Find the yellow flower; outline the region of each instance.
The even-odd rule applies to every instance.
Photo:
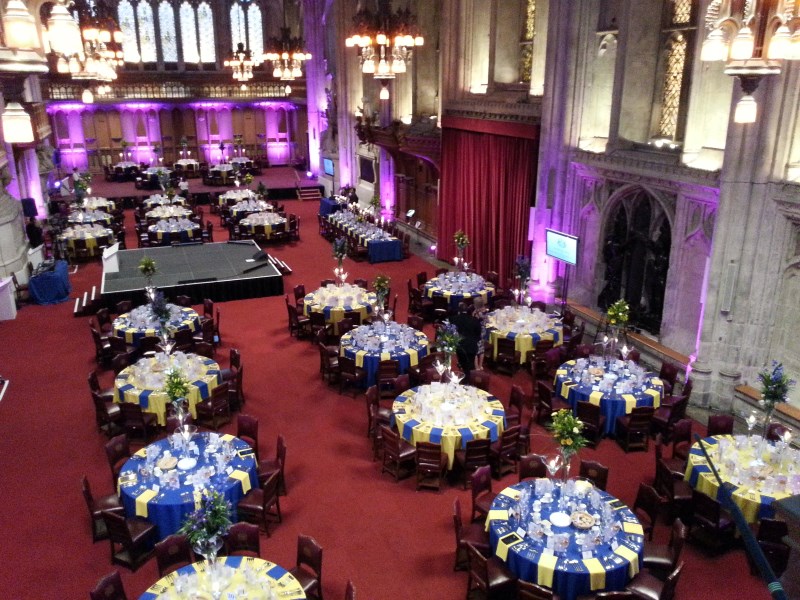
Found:
[[[610,324],[615,324],[616,322],[616,320],[614,319],[610,319]]]
[[[571,439],[568,438],[563,441],[563,445],[567,445],[568,446],[573,444],[572,439]]]

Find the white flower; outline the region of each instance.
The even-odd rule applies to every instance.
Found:
[[[576,434],[580,433],[580,428],[578,427],[574,427],[573,429],[573,433],[577,433]]]

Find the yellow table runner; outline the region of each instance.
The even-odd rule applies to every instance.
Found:
[[[234,478],[240,481],[242,488],[244,494],[247,494],[251,488],[250,479],[249,474],[241,470],[237,469],[232,471],[230,477]]]
[[[590,558],[588,559],[583,559],[584,566],[586,567],[590,574],[590,590],[596,590],[606,588],[606,571],[600,560],[596,558]]]
[[[148,516],[148,509],[147,505],[149,501],[153,499],[157,494],[157,492],[151,489],[147,489],[138,496],[137,496],[135,501],[136,509],[136,515],[140,517],[147,518]]]
[[[537,583],[546,587],[552,588],[553,582],[554,571],[558,561],[558,558],[554,555],[543,554],[539,557],[537,573]]]
[[[623,522],[623,530],[627,533],[644,536],[643,526],[640,523]]]
[[[633,578],[639,571],[638,558],[638,554],[626,546],[624,545],[619,545],[614,551],[616,554],[629,561],[628,572],[630,578]]]

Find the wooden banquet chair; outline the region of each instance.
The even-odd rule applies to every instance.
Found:
[[[305,593],[307,598],[318,600],[323,600],[322,583],[323,549],[312,536],[298,535],[296,565],[288,571],[295,577]]]
[[[82,479],[82,491],[89,513],[92,526],[92,536],[93,542],[104,540],[108,538],[108,532],[102,516],[102,511],[106,510],[111,511],[115,511],[124,513],[124,508],[119,498],[115,493],[97,497],[93,496],[87,476],[85,474]]]
[[[517,584],[517,578],[501,560],[494,556],[487,558],[473,545],[467,542],[467,550],[469,563],[467,589],[467,598],[471,598],[471,592],[476,589],[488,599],[495,598],[514,598]]]
[[[383,457],[381,473],[387,472],[394,476],[396,482],[414,472],[416,465],[416,448],[407,442],[392,428],[385,425],[381,425],[380,430],[383,443]]]
[[[156,433],[158,425],[158,419],[156,414],[143,411],[140,405],[129,402],[120,402],[121,419],[120,423],[129,437],[139,437],[146,442],[150,440]]]
[[[640,483],[634,503],[631,509],[642,525],[645,534],[648,540],[652,540],[654,530],[660,513],[663,500],[654,487],[642,482]]]
[[[96,391],[92,391],[91,393],[95,410],[95,417],[98,430],[110,438],[124,431],[120,425],[122,417],[119,404],[108,401]]]
[[[650,541],[646,541],[644,546],[643,555],[642,566],[647,569],[655,572],[664,576],[675,570],[679,562],[683,547],[688,536],[688,529],[680,519],[675,519],[672,526],[668,545],[659,544],[655,544]]]
[[[456,498],[453,504],[453,516],[455,539],[456,544],[454,568],[455,571],[467,570],[468,566],[468,561],[467,544],[470,543],[483,553],[489,553],[491,549],[488,533],[484,525],[480,523],[471,523],[465,524],[463,521],[460,499]]]
[[[264,529],[265,533],[270,537],[269,525],[274,522],[282,522],[278,491],[279,472],[275,472],[264,481],[261,488],[252,489],[237,503],[237,513],[240,520],[256,524]]]
[[[708,419],[707,428],[707,436],[722,435],[732,435],[734,427],[734,419],[732,415],[710,415]]]
[[[112,564],[119,564],[128,568],[134,572],[153,556],[153,547],[156,540],[157,530],[155,525],[141,518],[126,518],[123,513],[112,511],[102,511],[102,515],[108,531]]]
[[[273,473],[278,473],[278,494],[286,496],[288,492],[285,476],[285,470],[287,450],[284,435],[278,435],[277,439],[275,456],[258,462],[258,474],[259,482],[262,486]]]
[[[237,431],[236,436],[248,444],[254,450],[256,462],[258,460],[258,428],[259,422],[257,417],[241,413],[237,415]]]
[[[124,464],[131,456],[128,438],[126,434],[123,433],[112,438],[106,443],[104,447],[108,463],[111,471],[112,481],[112,485],[116,490],[118,476],[121,469]]]
[[[492,490],[492,484],[491,469],[489,465],[477,468],[471,477],[471,494],[472,504],[471,521],[476,521],[476,519],[482,519],[487,516],[492,503],[497,495]]]
[[[628,584],[625,589],[628,591],[633,592],[636,597],[655,600],[673,600],[679,578],[685,563],[681,562],[669,575],[665,581],[662,581],[647,570],[640,571]]]
[[[486,467],[489,468],[489,461],[491,442],[488,438],[484,439],[474,439],[467,442],[464,448],[456,451],[455,456],[455,463],[458,465],[461,472],[465,490],[470,482],[470,477],[480,468]]]
[[[491,467],[492,473],[495,478],[500,479],[505,473],[517,473],[518,447],[518,440],[521,426],[517,424],[505,429],[498,440],[490,446],[489,462]]]
[[[180,534],[172,534],[155,544],[155,554],[160,578],[184,566],[191,564],[196,561],[191,546],[186,535]]]
[[[212,390],[208,399],[204,400],[196,405],[197,419],[198,423],[210,424],[211,429],[218,430],[220,425],[230,421],[231,415],[229,397],[229,385],[223,383]]]
[[[596,461],[580,460],[579,477],[590,482],[596,487],[604,491],[606,490],[609,471],[609,468]]]
[[[228,556],[243,556],[260,557],[260,538],[258,526],[251,523],[242,522],[233,524],[228,531],[223,537],[224,545],[224,553]]]
[[[544,456],[534,453],[530,453],[520,457],[518,464],[519,478],[520,482],[526,479],[533,478],[543,478],[547,477],[547,460]]]
[[[448,461],[447,455],[443,452],[440,444],[428,442],[418,442],[416,446],[416,489],[418,490],[422,487],[426,487],[440,491],[442,482],[447,471]]]
[[[101,578],[97,583],[93,589],[89,591],[90,600],[128,600],[121,578],[119,571],[115,571]]]
[[[616,434],[618,443],[622,446],[626,453],[632,449],[640,449],[645,451],[649,451],[649,445],[651,421],[654,413],[653,407],[643,406],[641,407],[635,407],[630,414],[618,417],[616,421]]]
[[[588,402],[578,401],[576,411],[578,419],[582,421],[584,425],[582,433],[591,447],[596,447],[602,438],[606,421],[606,416],[602,414],[600,406]]]
[[[559,597],[551,590],[534,583],[525,581],[520,579],[521,580],[517,580],[517,600],[559,600]],[[599,598],[600,596],[593,596],[593,599]]]

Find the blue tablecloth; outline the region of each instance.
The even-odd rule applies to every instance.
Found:
[[[402,242],[398,239],[393,239],[389,240],[378,240],[368,241],[367,246],[370,263],[393,261],[399,261],[403,260]]]
[[[46,272],[34,277],[29,280],[29,293],[34,302],[38,304],[53,304],[68,301],[71,290],[71,285],[69,281],[67,265],[66,261],[57,261],[53,271]]]
[[[616,550],[608,543],[599,543],[590,562],[596,571],[594,589],[589,565],[584,559],[573,535],[566,553],[561,556],[545,556],[545,538],[533,539],[527,534],[521,538],[515,533],[520,526],[527,531],[530,516],[522,523],[513,515],[509,515],[519,502],[513,496],[525,488],[531,489],[531,501],[536,499],[534,480],[526,480],[502,491],[493,502],[489,516],[490,541],[494,552],[499,556],[507,551],[506,564],[519,578],[552,588],[562,600],[573,600],[579,595],[606,590],[622,590],[631,578],[638,572],[643,553],[644,539],[640,523],[627,507],[606,492],[597,490],[603,500],[614,509],[623,527],[613,539],[618,545]],[[555,510],[559,495],[556,489],[553,503],[542,505],[541,517],[546,520]],[[571,524],[566,527],[552,527],[553,534],[574,533],[580,531]],[[552,575],[552,585],[547,585],[547,579]]]
[[[607,417],[603,434],[607,435],[615,433],[616,419],[631,412],[634,407],[651,406],[658,409],[664,390],[663,383],[654,373],[648,373],[645,378],[643,388],[636,387],[631,394],[620,394],[614,391],[602,393],[597,388],[597,380],[592,384],[584,384],[572,376],[570,370],[575,364],[575,360],[564,363],[558,368],[554,385],[556,393],[569,402],[575,411],[578,401],[588,401],[599,405],[602,413]],[[626,376],[620,372],[620,381],[626,380]]]
[[[179,471],[181,486],[176,489],[169,489],[165,486],[161,487],[159,495],[147,502],[147,520],[157,526],[159,540],[178,531],[187,515],[195,509],[195,500],[192,486],[185,484],[185,476],[207,466],[217,466],[213,456],[209,460],[205,453],[210,434],[205,432],[196,434],[192,441],[197,444],[199,455],[196,467],[189,472]],[[233,507],[231,517],[233,521],[237,520],[236,505],[246,493],[243,488],[252,489],[258,487],[258,481],[256,463],[253,454],[243,457],[237,453],[228,464],[233,470],[233,474],[241,473],[248,484],[226,474],[222,480],[218,475],[211,476],[211,487],[224,495]],[[135,455],[123,465],[120,476],[123,481],[127,473],[137,474],[137,481],[133,485],[120,485],[120,494],[127,517],[137,516],[136,497],[159,483],[157,477],[152,477],[143,482],[139,470],[145,463],[144,456]],[[162,439],[146,447],[146,453],[158,449],[161,453],[170,448],[169,439]],[[245,442],[232,436],[227,436],[232,442],[236,451],[246,451],[250,448]]]
[[[342,209],[342,208],[347,205],[338,203],[337,201],[330,198],[321,198],[320,203],[319,214],[325,216],[336,212]]]
[[[428,338],[424,333],[414,330],[416,341],[409,346],[387,352],[375,351],[368,351],[360,346],[356,346],[353,336],[355,331],[346,333],[340,340],[340,354],[354,360],[357,366],[363,368],[366,372],[365,388],[376,384],[378,367],[381,360],[398,360],[400,374],[406,373],[411,366],[416,366],[421,359],[428,354]],[[364,325],[357,329],[364,329],[374,332],[373,325]],[[379,335],[376,331],[373,337]],[[403,324],[402,328],[409,328]]]

